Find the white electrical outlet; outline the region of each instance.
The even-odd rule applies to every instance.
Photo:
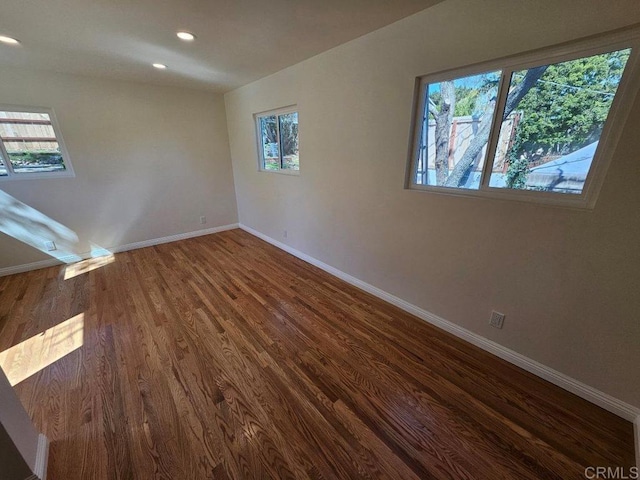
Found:
[[[47,241],[43,243],[47,251],[54,251],[57,249],[56,245],[54,241]]]
[[[283,233],[283,237],[286,238],[287,238],[288,234],[287,230],[284,230]]]
[[[206,221],[207,221],[205,216],[200,216],[200,224],[204,225],[205,223],[206,225]]]
[[[489,324],[494,327],[500,329],[502,329],[505,317],[505,314],[500,313],[495,311],[492,311],[492,312]]]

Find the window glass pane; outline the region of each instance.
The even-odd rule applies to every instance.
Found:
[[[486,154],[487,144],[496,103],[496,98],[501,72],[495,71],[427,85],[426,94],[415,180],[417,184],[470,189],[478,189]]]
[[[0,177],[5,176],[7,176],[7,171],[5,166],[0,162]]]
[[[64,161],[52,126],[50,116],[46,113],[36,113],[0,111],[0,135],[15,173],[48,172],[65,170]]]
[[[490,180],[491,187],[578,194],[582,192],[603,128],[631,50],[627,49],[514,72],[511,77],[508,96]]]
[[[293,113],[284,114],[279,116],[280,139],[281,139],[283,161],[282,166],[284,169],[299,170],[298,130],[298,112],[291,112]]]
[[[280,159],[279,161],[280,150],[277,131],[277,117],[273,115],[259,118],[264,163],[263,168],[266,170],[280,170]]]

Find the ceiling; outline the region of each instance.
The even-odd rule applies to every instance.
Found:
[[[205,89],[224,92],[263,77],[438,3],[443,0],[90,0],[3,0],[0,9],[0,34],[17,38],[22,42],[19,46],[0,45],[0,68],[19,67]],[[195,33],[198,39],[192,43],[181,42],[174,33],[182,29]],[[156,62],[166,64],[169,68],[163,71],[154,69],[151,64]]]

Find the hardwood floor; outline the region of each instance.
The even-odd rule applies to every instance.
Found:
[[[238,229],[223,233],[117,254],[112,262],[66,280],[58,267],[0,278],[0,352],[33,337],[42,339],[42,346],[32,345],[26,354],[19,346],[4,356],[6,372],[19,378],[22,369],[34,369],[32,357],[42,363],[53,350],[59,359],[15,386],[37,427],[51,439],[49,480],[262,478],[517,479],[582,479],[585,466],[633,466],[633,425],[369,295]],[[83,332],[78,344],[78,321]]]

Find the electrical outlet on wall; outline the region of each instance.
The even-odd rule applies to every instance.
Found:
[[[494,327],[500,329],[502,329],[505,317],[505,314],[499,312],[493,311],[492,312],[489,324]]]
[[[283,238],[287,238],[288,234],[287,230],[284,230],[283,233]]]
[[[205,216],[200,216],[200,224],[202,225],[206,224],[207,221]]]

